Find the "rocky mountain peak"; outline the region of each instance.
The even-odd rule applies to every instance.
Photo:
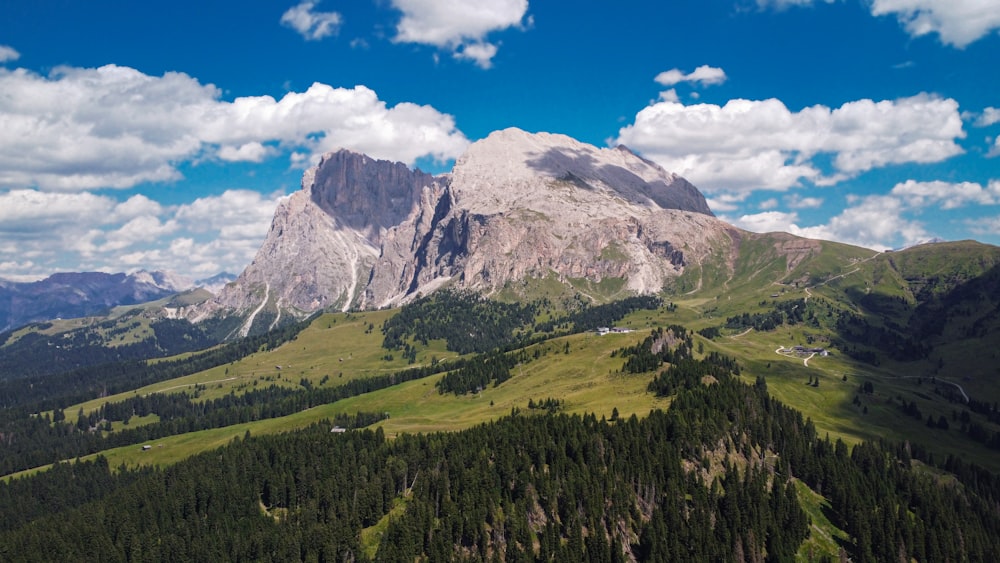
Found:
[[[703,195],[687,181],[655,164],[636,155],[626,147],[620,146],[614,149],[600,148],[576,140],[565,135],[548,133],[528,133],[515,127],[492,133],[484,139],[472,144],[464,155],[457,160],[452,175],[457,200],[489,210],[517,203],[545,206],[546,193],[536,193],[540,180],[552,189],[558,190],[570,184],[592,195],[591,200],[599,211],[607,198],[623,198],[632,204],[652,209],[678,209],[713,215]]]
[[[189,312],[193,320],[215,313],[236,312],[246,319],[240,332],[273,327],[289,315],[298,317],[323,308],[374,308],[390,306],[446,285],[489,292],[528,278],[554,277],[568,284],[575,280],[599,283],[608,277],[623,280],[623,289],[635,292],[657,292],[691,262],[732,243],[728,226],[715,219],[702,194],[687,181],[624,148],[599,148],[559,134],[527,132],[513,128],[495,132],[470,146],[448,175],[436,176],[346,150],[329,153],[303,176],[301,189],[279,205],[267,237],[252,264],[214,300]]]
[[[422,189],[435,181],[434,177],[419,170],[412,170],[404,163],[373,159],[369,156],[344,149],[323,156],[319,164],[306,172],[301,185],[315,204],[345,227],[365,233],[376,244],[381,231],[399,223],[410,213]]]

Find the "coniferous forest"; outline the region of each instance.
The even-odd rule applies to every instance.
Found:
[[[958,467],[956,483],[943,488],[934,474],[910,469],[907,449],[870,443],[852,448],[819,437],[811,422],[768,396],[764,379],[749,387],[730,374],[731,360],[718,355],[662,372],[655,380],[678,390],[668,410],[617,421],[515,410],[500,420],[460,432],[404,435],[388,441],[380,429],[331,433],[332,420],[290,434],[245,438],[167,468],[111,471],[103,461],[62,464],[52,471],[0,485],[0,558],[6,561],[100,560],[105,561],[415,561],[787,561],[793,559],[812,524],[798,502],[797,481],[829,498],[828,516],[851,537],[841,545],[842,555],[856,561],[990,561],[1000,550],[1000,481],[994,475]],[[687,382],[711,376],[708,384],[692,385]],[[381,530],[381,538],[372,543],[372,530]]]
[[[0,561],[678,561],[992,561],[1000,550],[1000,477],[960,457],[933,455],[918,443],[885,441],[852,445],[822,437],[810,420],[770,396],[766,378],[708,344],[729,334],[841,322],[824,304],[795,301],[761,304],[765,312],[728,318],[726,325],[696,332],[678,324],[656,325],[646,334],[605,346],[606,359],[618,363],[606,377],[633,381],[659,408],[629,416],[568,415],[564,397],[539,394],[496,412],[507,414],[463,431],[388,435],[377,425],[390,415],[375,401],[366,412],[339,413],[305,429],[272,435],[243,434],[222,447],[164,467],[113,465],[107,458],[77,459],[121,446],[145,450],[147,441],[290,415],[436,375],[424,393],[454,401],[473,401],[544,363],[575,362],[573,343],[604,342],[602,336],[550,339],[613,325],[630,313],[675,307],[655,298],[636,298],[553,313],[544,298],[525,306],[496,303],[471,294],[444,292],[408,305],[382,323],[381,351],[401,352],[406,362],[330,385],[303,377],[298,385],[268,383],[203,398],[204,384],[184,393],[137,393],[78,412],[73,403],[239,360],[247,355],[296,342],[310,320],[177,359],[98,364],[46,375],[29,375],[0,382],[0,396],[8,407],[0,413],[0,473],[9,474],[63,460],[47,471],[0,482]],[[996,406],[972,399],[950,422],[975,441],[993,447]],[[938,431],[949,428],[948,418],[921,412],[914,401],[890,400],[893,409]],[[868,379],[857,385],[856,405],[872,403],[876,385]],[[434,342],[464,356],[429,359],[426,347]],[[346,316],[370,335],[376,324]],[[824,533],[829,543],[817,554],[811,548]],[[143,424],[125,426],[132,417],[144,417]]]

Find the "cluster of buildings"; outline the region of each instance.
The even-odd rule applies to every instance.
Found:
[[[628,328],[614,327],[598,327],[595,331],[598,335],[602,336],[611,333],[629,333],[633,330]]]

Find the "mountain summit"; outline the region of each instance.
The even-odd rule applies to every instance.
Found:
[[[303,175],[302,188],[278,206],[268,235],[251,265],[215,299],[188,314],[194,321],[212,314],[234,312],[248,318],[241,329],[276,326],[287,315],[298,317],[323,308],[378,308],[393,305],[444,285],[493,292],[514,281],[553,276],[564,284],[583,279],[594,284],[610,278],[621,280],[625,290],[642,293],[659,291],[667,281],[679,275],[690,260],[697,262],[720,246],[731,248],[735,229],[716,219],[699,191],[687,181],[624,148],[601,149],[561,135],[505,129],[473,144],[457,161],[451,173],[436,176],[346,150],[330,153]]]

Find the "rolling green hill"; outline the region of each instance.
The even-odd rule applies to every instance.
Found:
[[[733,380],[760,387],[810,420],[818,434],[854,447],[881,441],[889,452],[904,448],[914,472],[964,481],[979,466],[994,476],[1000,473],[1000,361],[1000,249],[972,242],[933,244],[887,253],[781,235],[751,235],[740,241],[738,260],[720,252],[715,259],[690,268],[657,302],[616,301],[589,285],[575,293],[550,280],[536,280],[503,290],[495,301],[449,292],[433,295],[398,310],[327,314],[317,317],[280,345],[245,347],[239,354],[176,377],[33,411],[29,402],[4,413],[5,437],[28,432],[18,439],[55,444],[78,440],[52,452],[74,452],[48,459],[103,459],[111,468],[166,467],[242,438],[301,431],[320,422],[370,412],[386,437],[473,429],[519,412],[541,416],[548,411],[618,421],[673,407],[677,393],[658,396],[648,385],[671,364],[658,362],[648,370],[627,370],[627,356],[643,349],[678,345],[673,336],[645,344],[654,328],[685,326],[694,360],[702,361],[717,353],[736,359],[740,369]],[[831,514],[829,494],[800,482],[798,498],[816,526],[802,547],[835,558],[843,544],[831,538],[857,538],[857,531],[845,532],[844,514]],[[709,444],[691,462],[705,465],[706,476],[727,473],[748,454],[715,456]],[[458,375],[482,382],[452,393],[441,381]],[[46,467],[12,463],[12,472],[25,476]],[[171,360],[181,369],[198,355]],[[623,330],[599,335],[596,326]],[[388,521],[379,523],[379,534],[389,534]],[[714,385],[709,377],[696,386]]]

